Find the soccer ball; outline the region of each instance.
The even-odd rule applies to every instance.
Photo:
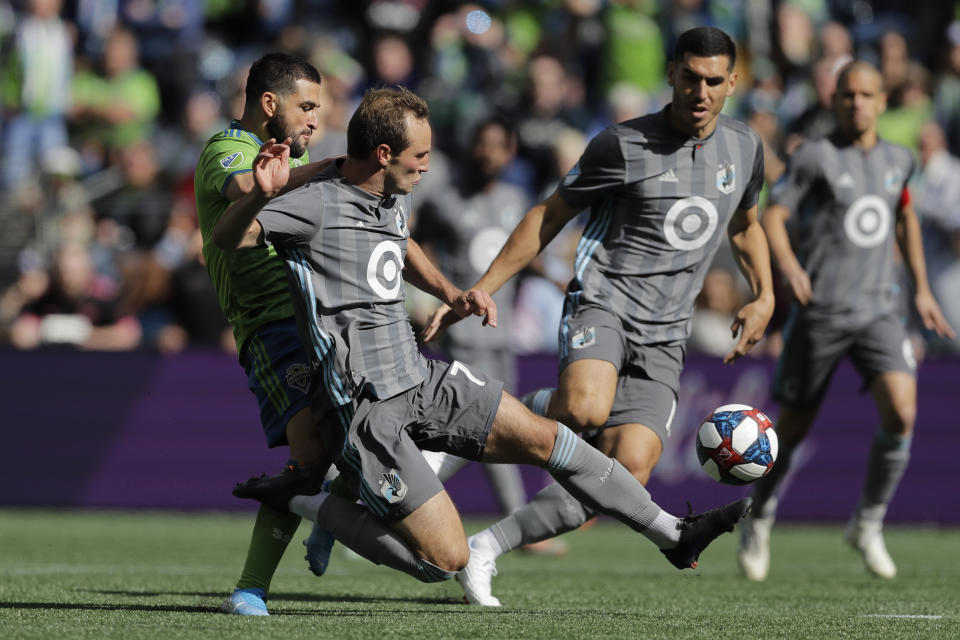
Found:
[[[698,431],[696,441],[696,452],[703,469],[715,480],[726,484],[741,485],[755,481],[768,473],[776,460],[778,449],[778,440],[771,421],[763,412],[751,406],[739,404],[729,404],[718,408],[704,420]]]

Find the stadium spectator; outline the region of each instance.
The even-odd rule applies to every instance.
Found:
[[[135,316],[125,311],[121,305],[119,291],[114,283],[96,273],[89,248],[78,242],[63,245],[57,252],[47,288],[39,298],[26,305],[10,329],[11,343],[19,349],[33,349],[43,346],[71,346],[83,349],[108,350],[129,350],[138,346],[140,339],[140,326]]]
[[[69,107],[70,95],[65,89],[71,85],[73,71],[73,39],[69,27],[59,16],[62,4],[60,0],[30,0],[27,13],[16,25],[13,52],[2,61],[3,80],[0,84],[5,119],[3,140],[5,152],[3,156],[2,187],[8,189],[19,187],[39,170],[41,156],[48,151],[67,146],[68,138],[65,115]]]
[[[516,138],[512,127],[503,119],[494,117],[480,122],[474,129],[472,147],[454,183],[437,190],[416,208],[412,236],[456,287],[467,287],[483,273],[528,206],[527,197],[521,189],[501,181],[501,174],[512,160],[516,150]],[[506,392],[516,393],[517,366],[515,353],[511,347],[512,319],[515,291],[513,287],[504,287],[494,298],[498,308],[497,330],[479,333],[465,323],[451,327],[440,347],[446,360],[469,363],[487,375],[502,381]],[[525,491],[518,469],[512,465],[483,465],[503,514],[509,514],[526,503]],[[442,462],[450,469],[441,473],[434,452],[423,452],[442,479],[448,477],[468,463],[466,459],[449,456]]]
[[[117,27],[110,33],[97,69],[81,69],[75,74],[72,89],[72,104],[69,114],[72,141],[82,149],[88,172],[100,169],[109,164],[108,153],[144,140],[148,140],[153,132],[160,110],[160,98],[157,83],[153,76],[139,66],[138,45],[132,33],[125,28]]]

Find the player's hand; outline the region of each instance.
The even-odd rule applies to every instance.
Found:
[[[797,269],[784,274],[789,284],[793,296],[801,305],[806,306],[812,298],[812,287],[809,275],[804,269]]]
[[[915,302],[916,308],[921,319],[926,329],[935,332],[938,336],[951,339],[955,338],[955,332],[946,320],[939,306],[931,292],[925,291],[916,295]]]
[[[440,337],[445,329],[463,318],[452,311],[450,306],[443,304],[435,310],[428,319],[422,332],[422,338],[424,342],[430,342]]]
[[[472,289],[464,291],[454,299],[451,305],[452,310],[460,317],[465,317],[472,315],[483,317],[483,325],[496,327],[497,323],[497,307],[491,296],[486,292],[480,289]]]
[[[289,160],[291,139],[287,138],[283,143],[278,143],[272,138],[264,142],[253,162],[253,169],[254,179],[257,185],[267,197],[273,197],[287,184],[290,174]]]
[[[746,354],[762,339],[774,309],[774,303],[772,299],[768,301],[764,300],[755,300],[743,306],[738,312],[731,326],[732,337],[736,339],[739,335],[738,341],[733,350],[726,355],[722,361],[726,364],[730,364]]]

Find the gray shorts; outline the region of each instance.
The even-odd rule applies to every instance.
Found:
[[[502,396],[502,383],[460,362],[428,361],[428,375],[420,385],[387,400],[377,400],[363,393],[358,400],[335,462],[350,486],[376,516],[387,521],[396,521],[408,515],[444,488],[421,454],[420,450],[443,451],[471,460],[480,459]]]
[[[653,430],[664,444],[668,438],[676,407],[679,378],[685,359],[685,346],[680,342],[646,345],[638,345],[630,343],[619,319],[608,310],[584,306],[576,308],[562,319],[560,329],[560,372],[573,362],[584,359],[597,359],[613,363],[618,372],[617,389],[610,415],[603,428],[631,424],[642,424]],[[585,437],[596,435],[588,432]]]
[[[821,323],[811,322],[800,310],[791,314],[785,329],[784,348],[777,365],[773,386],[773,397],[778,403],[800,410],[816,409],[821,402],[834,372],[843,356],[848,355],[863,380],[863,390],[867,389],[876,375],[892,371],[903,371],[915,375],[916,359],[903,322],[892,315],[883,316],[865,327],[855,330],[834,328]]]

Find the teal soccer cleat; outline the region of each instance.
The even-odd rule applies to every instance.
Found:
[[[224,612],[229,614],[251,616],[269,616],[265,602],[265,594],[263,590],[258,588],[241,589],[237,588],[221,605],[220,609]]]

